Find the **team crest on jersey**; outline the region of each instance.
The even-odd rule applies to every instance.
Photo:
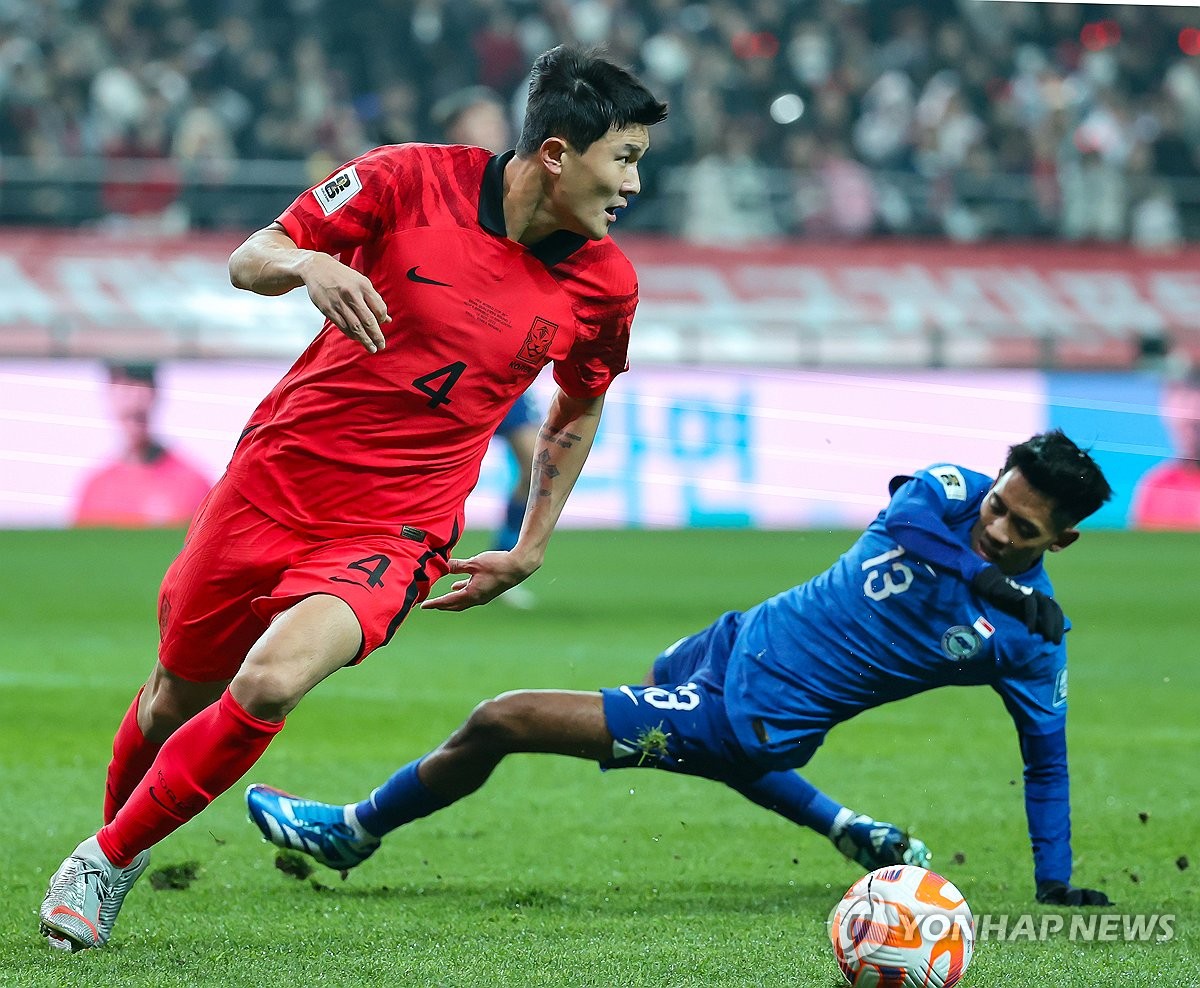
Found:
[[[974,628],[963,625],[958,625],[948,628],[941,638],[941,647],[944,654],[952,660],[960,662],[968,660],[977,655],[982,646],[982,638]]]
[[[539,316],[535,317],[524,341],[516,357],[516,361],[539,368],[544,361],[558,329],[558,325]]]
[[[931,468],[929,472],[941,484],[947,498],[951,500],[966,501],[967,489],[964,477],[959,469],[952,465],[945,465]]]
[[[325,182],[313,190],[313,194],[326,216],[337,210],[363,189],[354,165],[350,165],[332,176]]]

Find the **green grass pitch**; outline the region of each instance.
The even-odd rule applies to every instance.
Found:
[[[542,756],[512,757],[483,792],[399,832],[346,882],[321,868],[307,881],[285,876],[244,816],[240,785],[157,849],[151,869],[196,874],[160,891],[145,879],[132,891],[110,947],[71,957],[49,951],[37,933],[36,913],[49,873],[97,823],[112,732],[155,655],[154,599],[159,577],[179,544],[180,533],[0,532],[0,774],[4,825],[0,851],[0,987],[359,986],[835,987],[842,983],[826,939],[824,918],[858,873],[824,841],[708,782],[647,771],[600,772],[585,762]],[[659,649],[730,608],[742,608],[823,568],[852,540],[851,533],[668,532],[566,533],[557,535],[546,565],[531,583],[541,605],[527,614],[496,605],[460,614],[417,613],[390,646],[359,668],[340,672],[306,699],[249,778],[337,801],[360,797],[398,766],[441,740],[480,699],[516,687],[595,688],[639,679]],[[1123,914],[1173,915],[1173,939],[1163,943],[1084,942],[1059,935],[1042,942],[981,942],[966,986],[1200,985],[1200,835],[1197,764],[1200,753],[1199,537],[1096,531],[1049,564],[1072,620],[1071,734],[1076,880],[1107,890]],[[809,767],[809,778],[852,806],[915,829],[935,850],[934,868],[955,882],[978,914],[1046,917],[1056,911],[1034,905],[1015,736],[999,699],[986,689],[944,690],[882,708],[837,729]]]

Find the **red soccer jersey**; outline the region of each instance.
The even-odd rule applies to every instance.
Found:
[[[90,475],[86,481],[74,510],[74,524],[81,526],[148,527],[187,524],[211,485],[195,467],[171,451],[165,450],[150,463],[135,463],[121,460],[108,465]]]
[[[601,395],[625,367],[629,330],[637,300],[637,282],[631,264],[609,237],[597,242],[561,230],[530,248],[505,237],[502,198],[504,157],[463,146],[403,145],[378,148],[360,157],[299,198],[278,219],[297,246],[333,253],[369,278],[386,303],[392,322],[385,324],[386,349],[371,355],[327,322],[318,336],[253,414],[228,470],[232,481],[249,501],[284,524],[327,537],[416,526],[443,540],[462,519],[462,504],[476,483],[487,444],[505,413],[549,361],[560,388],[575,398]]]
[[[1193,463],[1167,461],[1152,468],[1140,481],[1134,495],[1131,518],[1134,528],[1168,530],[1200,530],[1200,467]]]

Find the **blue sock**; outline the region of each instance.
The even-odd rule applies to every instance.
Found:
[[[510,551],[517,543],[526,508],[526,501],[514,498],[508,502],[504,525],[496,536],[496,549],[504,551]]]
[[[785,817],[793,822],[810,828],[824,836],[828,836],[838,814],[844,808],[794,771],[772,771],[746,784],[732,784],[734,788],[752,801]]]
[[[382,785],[375,789],[369,797],[355,806],[355,814],[360,824],[372,835],[380,837],[411,821],[428,815],[449,805],[454,800],[446,800],[427,789],[418,777],[417,769],[423,758],[415,760],[397,771]]]

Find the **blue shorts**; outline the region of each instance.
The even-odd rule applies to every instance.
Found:
[[[614,757],[600,764],[602,769],[625,767],[651,767],[728,782],[743,781],[761,776],[764,770],[750,762],[735,737],[727,715],[724,700],[724,675],[729,653],[742,614],[730,611],[704,630],[670,646],[653,663],[655,686],[624,686],[601,690],[607,727],[614,738]]]
[[[495,434],[503,438],[527,426],[539,426],[542,420],[535,403],[528,393],[524,393],[517,400],[507,413],[497,428]]]

